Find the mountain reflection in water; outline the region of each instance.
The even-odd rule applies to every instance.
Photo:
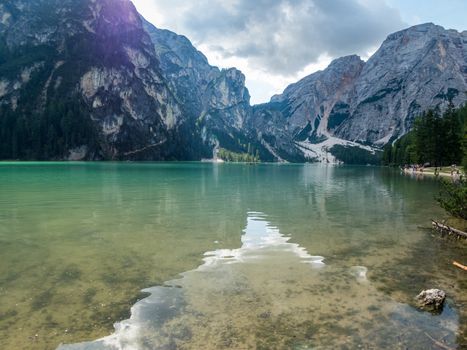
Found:
[[[248,212],[247,224],[241,239],[242,245],[237,249],[221,249],[205,253],[203,264],[194,270],[181,274],[181,278],[144,290],[149,296],[133,305],[130,319],[115,324],[114,334],[93,342],[59,346],[59,350],[125,349],[130,350],[193,348],[191,349],[215,349],[292,348],[301,349],[343,346],[358,347],[388,347],[407,346],[412,349],[426,349],[433,345],[430,334],[446,342],[455,344],[458,319],[456,311],[447,305],[441,315],[436,316],[418,311],[410,306],[396,302],[377,290],[367,278],[367,268],[363,266],[343,267],[337,262],[327,265],[324,257],[311,255],[305,248],[290,242],[291,237],[281,233],[278,228],[269,223],[265,214],[257,212]]]

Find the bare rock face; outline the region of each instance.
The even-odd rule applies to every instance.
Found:
[[[220,70],[219,68],[211,66],[205,56],[195,48],[187,38],[167,30],[160,29],[143,19],[144,26],[154,44],[155,52],[160,64],[164,76],[181,105],[185,116],[193,121],[193,125],[201,130],[202,139],[214,149],[221,147],[239,153],[258,153],[263,161],[270,161],[279,159],[257,139],[257,130],[249,128],[247,124],[252,111],[249,92],[245,85],[245,77],[242,72],[234,68]]]
[[[451,100],[456,107],[466,102],[467,80],[467,32],[460,33],[454,30],[446,30],[442,27],[430,23],[412,27],[390,35],[375,54],[366,63],[354,88],[353,99],[349,105],[349,116],[335,132],[337,136],[351,140],[382,145],[407,133],[411,127],[415,117],[425,110],[438,107],[443,111]]]
[[[446,298],[446,294],[444,291],[437,289],[428,289],[430,290],[425,290],[420,293],[417,297],[419,303],[423,308],[427,308],[435,311],[437,310],[441,310],[443,306],[444,302]]]
[[[194,132],[187,133],[181,107],[162,74],[153,44],[133,4],[128,0],[26,0],[11,0],[0,6],[0,18],[5,18],[0,28],[0,107],[2,114],[11,115],[11,119],[23,122],[7,126],[11,129],[18,129],[30,145],[23,145],[2,156],[8,158],[66,159],[78,149],[87,151],[85,155],[79,152],[81,159],[133,159],[137,160],[194,159],[201,157],[203,152],[202,147],[192,147],[197,136]],[[173,144],[173,139],[188,139],[185,143]],[[8,64],[2,65],[2,57],[7,57]]]
[[[330,134],[327,128],[334,129],[342,122],[336,114],[330,117],[336,106],[346,106],[351,96],[355,82],[363,69],[364,63],[358,56],[353,55],[334,60],[327,69],[313,74],[286,88],[283,94],[272,97],[271,102],[254,108],[254,112],[250,120],[250,127],[258,131],[258,135],[262,143],[271,148],[279,159],[295,161],[301,161],[305,160],[301,150],[297,147],[296,143],[301,141],[318,142],[326,139]]]
[[[292,152],[294,143],[303,142],[318,144],[332,138],[349,141],[378,148],[402,136],[410,130],[415,118],[428,109],[439,108],[442,112],[451,101],[455,107],[467,102],[467,32],[459,32],[429,23],[412,27],[390,35],[375,54],[366,63],[356,56],[343,57],[334,61],[324,70],[313,74],[286,88],[283,94],[273,97],[270,103],[255,107],[255,112],[252,117],[251,125],[261,132],[262,139],[270,141],[276,150],[287,148]]]
[[[216,67],[210,66],[206,57],[192,45],[187,37],[174,33],[168,30],[160,29],[156,27],[142,18],[143,24],[145,29],[148,33],[154,45],[154,51],[160,63],[161,70],[172,90],[185,107],[187,113],[196,118],[202,113],[203,107],[203,95],[209,84],[220,75],[220,70]]]
[[[360,75],[365,63],[357,55],[353,55],[340,58],[333,61],[326,70],[315,73],[286,88],[282,95],[274,96],[270,101],[274,103],[286,103],[288,110],[285,121],[290,132],[296,137],[303,130],[304,126],[308,126],[306,134],[302,134],[301,137],[310,136],[314,132],[318,132],[318,134],[326,134],[326,129],[328,125],[328,118],[332,110],[336,104],[347,102],[351,97],[350,95],[357,79]]]

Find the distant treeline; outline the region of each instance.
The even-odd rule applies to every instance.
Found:
[[[260,158],[258,150],[256,150],[256,154],[254,155],[250,153],[238,153],[234,152],[221,148],[218,152],[218,157],[223,160],[229,162],[242,162],[253,163],[260,162]],[[248,145],[248,149],[250,152],[250,145]]]
[[[467,105],[456,109],[450,107],[443,115],[435,110],[429,110],[415,120],[413,130],[394,143],[386,146],[383,153],[382,161],[384,165],[424,164],[428,163],[432,166],[445,166],[455,164],[463,164],[465,168],[467,165]]]
[[[98,140],[92,121],[88,116],[89,112],[78,99],[49,103],[46,107],[44,113],[28,113],[20,108],[13,110],[4,106],[0,106],[0,159],[14,160],[18,159],[29,160],[45,160],[66,158],[69,150],[82,145],[87,145],[92,148],[97,148]]]
[[[350,165],[381,165],[381,151],[376,151],[373,153],[367,150],[363,149],[359,147],[351,146],[335,145],[330,149],[330,153],[337,159],[345,164]]]

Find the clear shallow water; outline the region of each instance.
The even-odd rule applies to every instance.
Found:
[[[466,261],[465,247],[432,237],[418,226],[428,226],[430,218],[443,216],[433,200],[437,185],[431,181],[415,181],[386,169],[359,167],[325,167],[313,165],[221,165],[190,163],[156,164],[18,164],[0,163],[0,344],[7,349],[54,349],[61,343],[69,344],[98,339],[112,333],[112,323],[119,321],[116,332],[103,340],[61,347],[75,349],[113,348],[111,344],[124,344],[128,349],[177,348],[357,348],[437,348],[430,336],[455,348],[465,343],[466,276],[450,266],[451,259]],[[414,294],[427,287],[443,287],[451,297],[442,315],[430,315],[412,307]],[[139,290],[144,288],[151,296],[138,302]]]

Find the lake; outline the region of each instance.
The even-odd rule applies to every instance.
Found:
[[[174,163],[0,163],[0,343],[2,349],[116,349],[118,345],[126,349],[367,349],[380,348],[403,349],[439,349],[437,342],[454,349],[467,346],[467,273],[452,266],[452,260],[467,262],[465,244],[439,238],[427,229],[432,218],[442,218],[446,215],[434,201],[439,186],[431,179],[416,180],[389,168],[311,165]],[[434,314],[418,310],[414,298],[422,289],[441,288],[447,292],[448,299],[442,313]]]

